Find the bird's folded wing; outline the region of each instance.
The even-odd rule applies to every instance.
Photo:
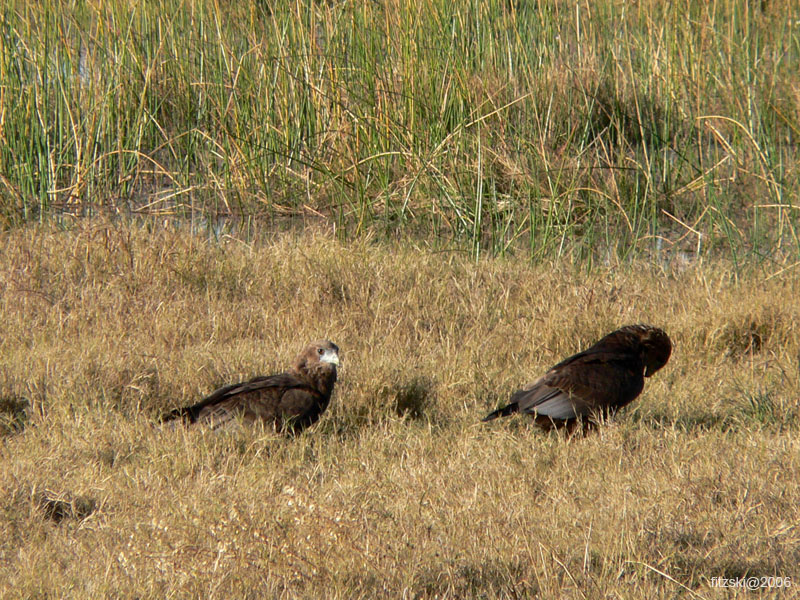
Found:
[[[615,405],[621,389],[631,377],[632,373],[623,363],[618,360],[619,356],[610,356],[597,353],[578,357],[578,359],[563,363],[555,367],[538,380],[526,386],[511,398],[518,403],[521,411],[547,416],[553,419],[566,419],[589,415],[594,411]]]
[[[588,415],[591,411],[587,404],[582,401],[567,389],[562,389],[545,381],[544,377],[518,392],[511,398],[512,402],[517,402],[521,412],[545,416],[555,420],[571,419],[581,415]]]
[[[177,418],[189,418],[192,422],[201,417],[205,420],[209,419],[214,422],[229,420],[239,408],[238,403],[245,401],[250,401],[259,396],[274,397],[273,403],[279,402],[282,395],[288,390],[303,388],[308,388],[308,384],[291,373],[284,373],[276,375],[257,377],[246,382],[234,384],[222,387],[194,405],[173,410],[165,416],[163,420],[169,420]]]

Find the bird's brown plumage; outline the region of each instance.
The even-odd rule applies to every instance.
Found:
[[[164,416],[165,421],[180,419],[189,423],[201,423],[216,428],[239,418],[245,423],[263,422],[274,427],[278,431],[296,433],[316,422],[329,403],[337,375],[338,347],[330,341],[324,340],[310,344],[296,359],[292,368],[287,372],[275,375],[257,377],[245,382],[222,387],[195,405],[176,409]]]
[[[646,325],[630,325],[610,333],[586,350],[568,358],[553,367],[540,378],[513,394],[508,404],[486,416],[483,420],[487,421],[517,412],[521,412],[533,415],[536,423],[546,428],[565,426],[571,430],[580,419],[585,425],[609,415],[634,400],[642,391],[645,379],[667,364],[673,346],[666,333],[660,329]]]

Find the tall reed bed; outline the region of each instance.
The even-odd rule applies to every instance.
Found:
[[[798,136],[800,129],[800,24],[790,2],[550,2],[417,0],[223,3],[211,0],[72,2],[50,0],[34,3],[9,0],[0,13],[0,212],[7,226],[64,211],[82,214],[106,209],[186,216],[225,216],[282,222],[308,218],[328,220],[342,234],[408,235],[481,254],[523,250],[534,260],[559,255],[607,261],[646,251],[684,257],[707,252],[793,262],[798,255]]]

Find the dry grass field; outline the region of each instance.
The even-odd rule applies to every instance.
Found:
[[[0,595],[4,598],[521,598],[727,598],[733,592],[711,586],[711,577],[790,576],[795,588],[740,592],[739,597],[793,597],[800,582],[800,401],[798,328],[800,285],[795,271],[734,273],[727,264],[660,265],[628,264],[591,270],[512,259],[470,260],[460,255],[361,239],[344,244],[326,232],[271,234],[248,243],[229,237],[215,240],[155,224],[128,225],[95,220],[68,227],[28,226],[3,233],[0,255]],[[670,364],[648,381],[641,399],[596,434],[571,440],[535,429],[520,416],[483,425],[479,418],[545,369],[620,325],[639,322],[662,326],[676,345]],[[157,415],[198,398],[222,384],[284,369],[307,340],[327,336],[341,346],[343,361],[331,408],[317,425],[292,440],[260,429],[163,431]]]

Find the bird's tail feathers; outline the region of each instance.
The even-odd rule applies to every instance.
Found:
[[[482,419],[482,422],[490,421],[500,417],[504,417],[512,414],[518,412],[520,406],[515,402],[507,405],[490,413]]]

